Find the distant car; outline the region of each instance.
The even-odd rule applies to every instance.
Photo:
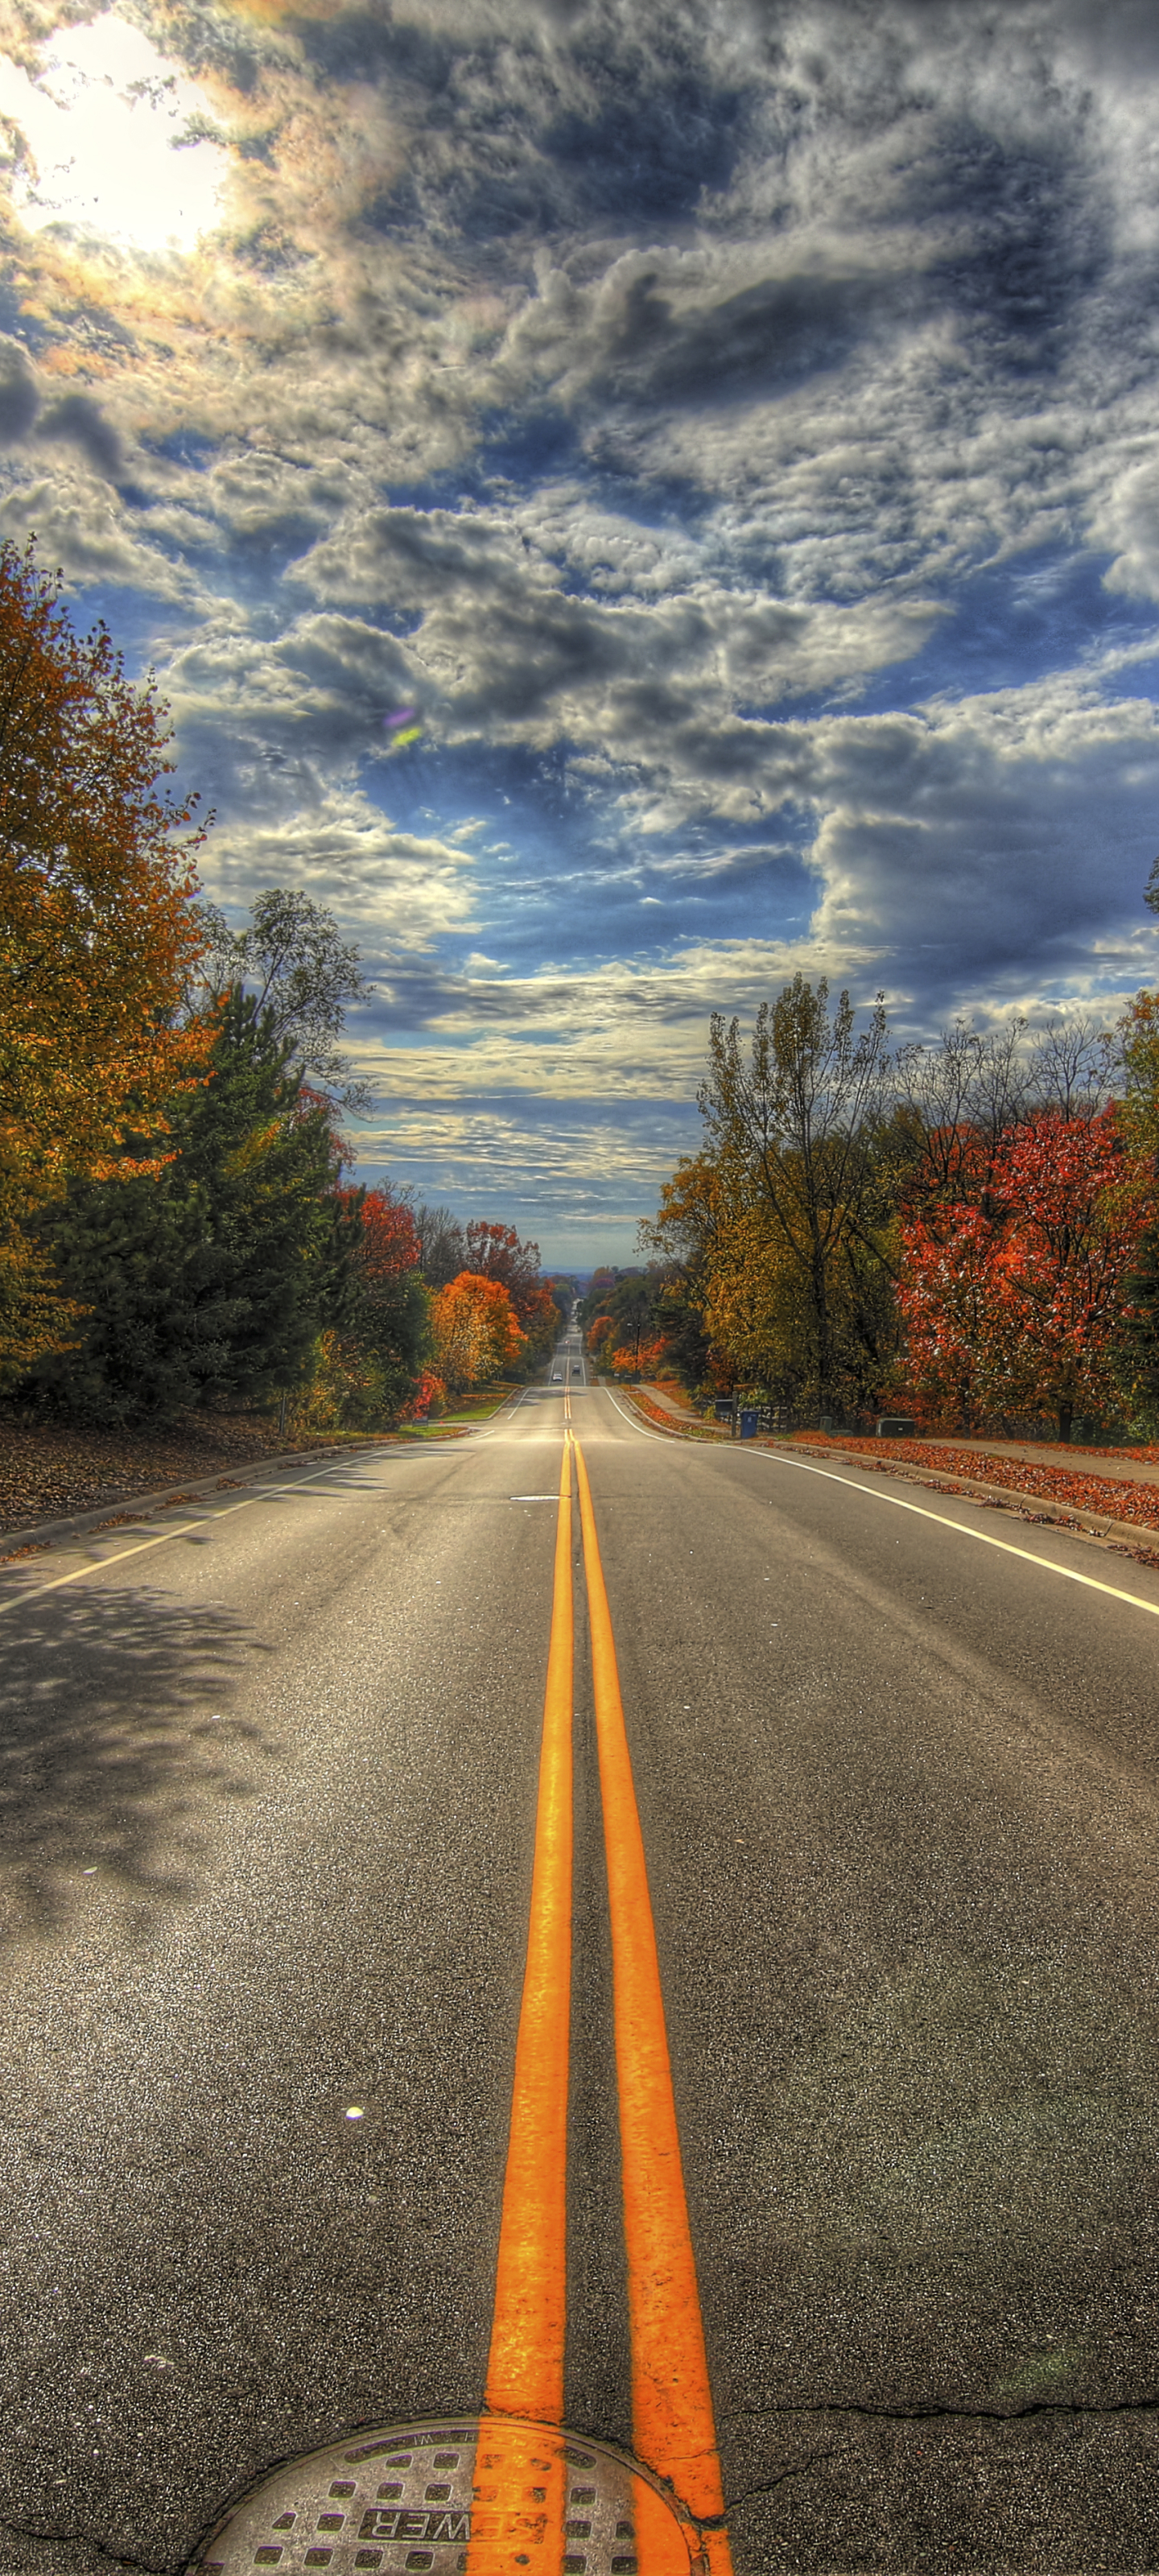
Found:
[[[552,1383],[561,1383],[562,1381],[561,1371],[555,1371],[553,1374]]]

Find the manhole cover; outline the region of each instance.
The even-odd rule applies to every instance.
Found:
[[[517,2576],[693,2576],[702,2565],[696,2528],[681,2520],[647,2470],[608,2446],[530,2423],[462,2417],[366,2431],[280,2468],[255,2487],[225,2516],[193,2562],[188,2576],[250,2576],[255,2569],[276,2569],[284,2576],[326,2569],[333,2576],[420,2576]]]

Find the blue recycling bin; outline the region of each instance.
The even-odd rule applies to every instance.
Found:
[[[758,1423],[758,1409],[754,1407],[741,1408],[740,1417],[740,1438],[745,1439],[750,1439],[757,1435]]]

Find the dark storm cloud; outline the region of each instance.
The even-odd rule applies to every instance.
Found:
[[[587,388],[589,396],[602,392],[640,407],[690,405],[699,408],[772,396],[805,378],[843,364],[878,320],[884,320],[904,299],[889,282],[864,276],[772,276],[714,303],[679,312],[655,271],[630,281],[612,341]]]
[[[95,471],[111,482],[117,482],[123,471],[124,459],[121,439],[96,402],[89,395],[74,393],[62,398],[40,414],[36,427],[38,439],[65,442],[76,447]]]
[[[641,226],[682,224],[692,218],[705,191],[726,186],[744,135],[745,96],[739,84],[716,76],[697,18],[643,7],[628,12],[609,8],[576,12],[570,21],[517,11],[502,25],[471,25],[471,13],[440,29],[356,10],[300,28],[303,51],[324,78],[383,85],[410,137],[406,172],[368,202],[363,220],[384,233],[435,228],[469,255],[530,235],[546,237],[588,228],[637,235]]]
[[[0,335],[0,439],[5,445],[18,443],[27,438],[34,425],[40,406],[40,394],[32,367],[22,344],[7,335]]]

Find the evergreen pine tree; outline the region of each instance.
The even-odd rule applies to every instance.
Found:
[[[172,1159],[157,1176],[76,1183],[42,1221],[64,1293],[87,1309],[74,1350],[46,1355],[25,1384],[66,1409],[99,1419],[127,1421],[175,1414],[191,1406],[260,1403],[305,1381],[318,1332],[341,1319],[349,1306],[351,1257],[359,1234],[358,1193],[337,1194],[341,1158],[325,1102],[307,1090],[291,1038],[279,1035],[274,1016],[236,986],[224,999],[208,1083],[177,1098],[170,1113]]]

